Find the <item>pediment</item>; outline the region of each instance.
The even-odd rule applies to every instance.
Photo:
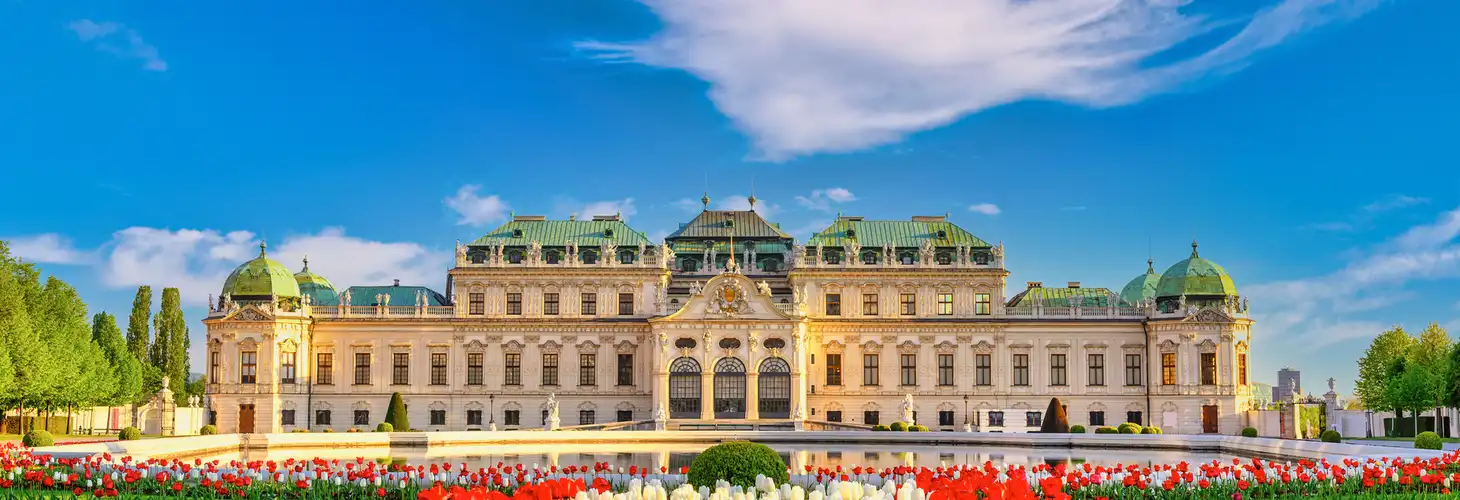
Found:
[[[1188,317],[1183,321],[1205,323],[1228,323],[1233,322],[1233,318],[1215,309],[1204,309]]]
[[[254,305],[249,305],[241,308],[237,311],[225,318],[225,321],[273,321],[274,317],[270,314],[266,312]]]
[[[691,295],[687,302],[676,313],[653,321],[746,320],[792,321],[796,318],[780,311],[772,299],[768,285],[763,287],[745,276],[732,273],[726,273],[714,277],[706,282],[691,285]]]

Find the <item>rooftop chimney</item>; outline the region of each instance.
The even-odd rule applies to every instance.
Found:
[[[1077,289],[1081,287],[1081,283],[1077,281],[1072,281],[1068,282],[1068,288]]]
[[[392,286],[400,286],[400,280],[398,279],[394,279],[394,285]]]
[[[1038,281],[1031,281],[1027,282],[1027,288],[1042,288],[1042,282]]]

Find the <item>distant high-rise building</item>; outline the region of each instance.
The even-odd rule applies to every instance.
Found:
[[[1278,384],[1274,388],[1274,400],[1279,401],[1287,401],[1291,399],[1294,392],[1301,397],[1303,393],[1301,386],[1300,371],[1288,367],[1284,367],[1278,371]]]

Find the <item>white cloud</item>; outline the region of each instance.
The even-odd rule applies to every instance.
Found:
[[[969,211],[986,215],[997,215],[1001,213],[1001,209],[997,205],[990,203],[981,203],[972,205],[968,208]]]
[[[1175,0],[1043,0],[922,1],[888,0],[697,0],[642,0],[659,18],[665,28],[648,40],[630,43],[582,42],[577,45],[604,61],[627,62],[685,70],[710,84],[709,98],[747,134],[765,157],[772,160],[826,151],[849,151],[897,141],[913,132],[934,128],[990,107],[1026,99],[1047,99],[1097,107],[1123,105],[1207,75],[1238,69],[1256,53],[1318,26],[1353,18],[1377,6],[1381,0],[1276,0],[1266,8],[1230,19],[1204,15],[1194,9],[1222,2]],[[1241,29],[1215,46],[1183,58],[1162,58],[1169,50],[1236,23]]]
[[[111,22],[96,22],[89,19],[79,19],[68,24],[67,28],[73,32],[80,41],[93,44],[97,49],[124,59],[139,59],[143,61],[143,69],[161,72],[168,70],[168,63],[160,57],[158,49],[154,46],[145,42],[137,32],[119,23]]]
[[[844,203],[856,200],[854,195],[848,190],[843,188],[835,187],[833,188],[821,189],[813,190],[810,196],[796,196],[795,199],[798,203],[807,208],[822,211],[831,211],[831,203]]]
[[[752,209],[748,196],[739,194],[732,194],[714,203],[717,210],[734,210],[743,211]],[[779,211],[780,206],[758,198],[753,208],[754,211],[764,218],[773,222],[772,216]]]
[[[278,245],[277,252],[271,247],[269,255],[297,271],[305,255],[310,256],[310,270],[328,279],[340,290],[353,285],[388,285],[398,278],[404,285],[422,285],[446,294],[444,287],[446,272],[451,267],[451,255],[445,251],[433,251],[413,242],[380,242],[348,236],[343,228],[329,227],[316,234],[290,237]]]
[[[627,220],[637,213],[634,197],[617,200],[610,200],[591,202],[585,204],[569,198],[560,198],[556,204],[556,212],[562,212],[564,216],[572,215],[581,220],[587,220],[599,215],[610,216],[616,214]]]
[[[687,198],[683,198],[670,203],[671,206],[686,212],[697,212],[703,210],[703,205],[700,201]]]
[[[1414,197],[1400,194],[1387,196],[1363,207],[1364,211],[1372,213],[1383,212],[1400,209],[1427,203],[1431,200],[1426,198]]]
[[[46,264],[74,264],[83,263],[91,257],[87,254],[74,248],[71,241],[63,236],[53,233],[11,238],[1,238],[9,243],[12,253],[27,261]]]
[[[480,226],[491,223],[505,220],[510,209],[509,205],[496,195],[482,197],[477,194],[481,187],[480,185],[463,185],[458,190],[455,195],[444,200],[445,205],[459,214],[458,225]]]

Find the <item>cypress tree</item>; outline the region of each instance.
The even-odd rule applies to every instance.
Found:
[[[385,418],[385,423],[390,423],[396,432],[406,432],[411,429],[409,423],[407,412],[402,396],[399,392],[395,392],[392,396]]]
[[[109,404],[127,404],[135,401],[142,389],[141,363],[128,351],[126,342],[114,316],[108,313],[103,312],[95,314],[92,321],[93,341],[98,344],[112,372],[116,385],[115,391],[106,399]]]
[[[187,358],[186,347],[187,326],[181,307],[179,290],[175,288],[165,288],[162,295],[161,309],[155,319],[156,327],[156,337],[152,346],[153,364],[162,370],[162,374],[170,378],[171,385],[178,388],[174,391],[181,393],[187,381]]]
[[[126,334],[126,341],[129,352],[140,362],[148,359],[148,349],[150,341],[150,325],[152,296],[150,286],[144,285],[139,287],[136,293],[131,313],[129,317],[129,324]]]
[[[1041,428],[1040,433],[1069,433],[1069,425],[1067,415],[1058,397],[1051,399],[1041,424]]]

